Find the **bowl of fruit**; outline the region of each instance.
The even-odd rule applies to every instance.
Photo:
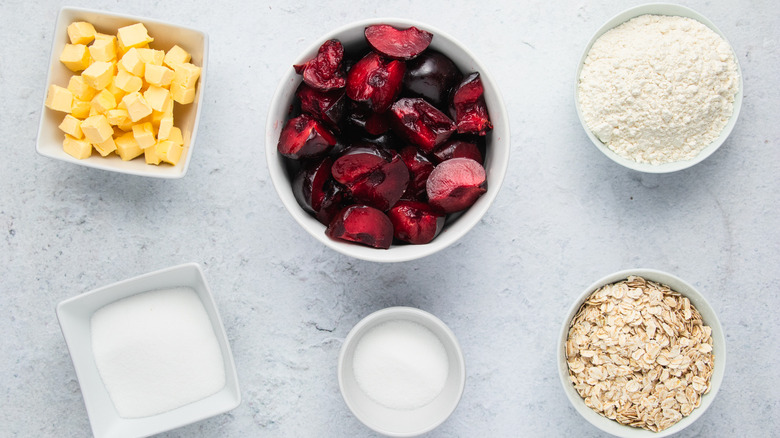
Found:
[[[504,179],[509,159],[510,139],[506,109],[494,79],[470,51],[447,34],[428,25],[404,19],[372,19],[348,25],[324,35],[291,63],[272,99],[266,127],[266,156],[273,185],[287,210],[306,231],[328,247],[352,257],[377,262],[399,262],[417,259],[434,253],[454,243],[479,222],[495,198]]]

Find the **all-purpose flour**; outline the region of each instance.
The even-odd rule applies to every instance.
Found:
[[[734,99],[739,87],[739,76],[733,53],[728,43],[708,27],[693,19],[674,16],[644,15],[626,22],[605,33],[594,43],[587,56],[579,78],[578,95],[584,120],[593,133],[610,148],[623,157],[643,163],[659,164],[691,159],[719,136],[732,114]]]

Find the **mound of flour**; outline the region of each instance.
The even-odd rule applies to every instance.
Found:
[[[698,21],[686,17],[645,15],[630,20],[606,32],[594,43],[587,56],[579,78],[578,95],[584,120],[593,133],[610,148],[623,157],[642,163],[659,164],[691,159],[719,136],[733,112],[734,99],[739,87],[739,77],[736,62],[729,44],[713,31]]]

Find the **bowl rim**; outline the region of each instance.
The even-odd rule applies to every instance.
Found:
[[[569,307],[556,340],[556,356],[559,379],[563,389],[572,407],[591,424],[602,431],[622,438],[659,438],[676,434],[691,425],[701,417],[714,401],[723,381],[727,357],[726,350],[726,342],[722,326],[715,311],[702,293],[689,283],[673,274],[661,270],[646,268],[633,268],[621,270],[605,276],[594,282],[581,292]],[[624,425],[600,415],[585,405],[584,401],[569,380],[569,373],[566,358],[565,347],[571,321],[585,300],[600,287],[627,279],[630,276],[639,276],[651,281],[667,285],[673,290],[688,298],[701,315],[705,324],[711,327],[712,331],[714,362],[710,391],[702,396],[700,406],[694,409],[692,413],[665,430],[656,432]]]
[[[614,162],[624,167],[637,171],[647,173],[671,173],[689,168],[703,161],[723,145],[735,127],[741,110],[743,98],[743,76],[738,56],[733,46],[726,36],[715,24],[702,14],[688,7],[672,3],[659,2],[642,4],[627,9],[613,16],[594,32],[584,50],[577,65],[574,83],[574,100],[577,116],[587,136],[596,148]],[[586,58],[593,45],[604,33],[633,18],[648,14],[686,17],[694,19],[703,24],[720,36],[729,46],[733,54],[739,79],[738,89],[734,98],[733,109],[731,116],[718,137],[691,159],[659,164],[641,163],[622,157],[600,141],[590,129],[584,119],[579,100],[578,90],[581,72]]]
[[[465,360],[462,349],[453,331],[440,319],[429,312],[415,307],[405,306],[392,306],[375,311],[364,317],[353,327],[345,338],[339,352],[337,366],[337,374],[339,390],[345,403],[354,416],[367,427],[386,436],[401,437],[412,437],[426,433],[438,427],[450,417],[459,404],[465,389],[466,371]],[[442,411],[439,418],[435,418],[425,427],[408,431],[389,430],[372,423],[362,412],[346,388],[347,371],[346,360],[350,358],[349,354],[354,352],[354,347],[367,332],[384,322],[405,320],[422,324],[439,338],[451,359],[456,358],[456,364],[450,364],[450,370],[455,369],[458,374],[454,377],[456,384],[453,396],[446,411]]]
[[[285,208],[297,223],[313,237],[327,247],[345,255],[366,261],[391,263],[410,261],[428,256],[448,247],[460,239],[479,223],[499,193],[507,172],[511,147],[511,133],[506,106],[498,87],[498,83],[485,66],[466,46],[447,33],[431,25],[410,19],[393,17],[378,17],[348,23],[326,33],[317,39],[285,66],[270,103],[265,130],[265,155],[272,183]],[[459,48],[476,67],[486,88],[494,95],[488,103],[492,120],[502,120],[500,127],[491,132],[494,144],[507,146],[492,148],[486,158],[495,162],[488,172],[488,190],[465,212],[457,214],[457,220],[448,221],[444,228],[451,230],[451,234],[441,233],[432,242],[422,245],[393,245],[385,251],[353,243],[336,241],[324,235],[325,227],[300,207],[293,196],[284,167],[280,162],[277,150],[278,136],[271,134],[280,121],[274,117],[284,107],[282,99],[289,87],[296,87],[301,81],[292,66],[310,58],[324,42],[340,35],[372,24],[388,24],[396,26],[413,26],[433,33],[435,42],[437,37]]]
[[[188,171],[197,136],[202,111],[208,73],[209,43],[208,33],[196,28],[158,19],[95,9],[70,6],[62,6],[57,16],[52,34],[49,62],[41,106],[38,130],[36,138],[36,152],[41,156],[90,168],[130,175],[166,179],[179,179],[184,177]],[[147,165],[140,170],[127,166],[109,166],[102,160],[77,159],[66,154],[51,153],[42,146],[42,136],[47,124],[46,115],[49,110],[45,105],[47,90],[52,83],[55,67],[59,60],[57,48],[61,35],[66,29],[62,27],[69,18],[85,14],[103,17],[110,19],[137,22],[181,30],[195,34],[202,38],[202,52],[201,71],[196,94],[196,99],[191,105],[196,105],[194,111],[192,132],[189,136],[189,143],[185,145],[184,158],[176,165],[163,168],[152,165]]]

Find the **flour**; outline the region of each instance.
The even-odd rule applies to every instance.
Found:
[[[587,56],[579,78],[578,97],[585,122],[596,137],[621,156],[642,163],[659,164],[692,159],[719,136],[732,114],[739,81],[736,62],[729,44],[713,31],[701,23],[689,18],[672,16],[644,15],[624,23],[605,33],[594,43]]]

